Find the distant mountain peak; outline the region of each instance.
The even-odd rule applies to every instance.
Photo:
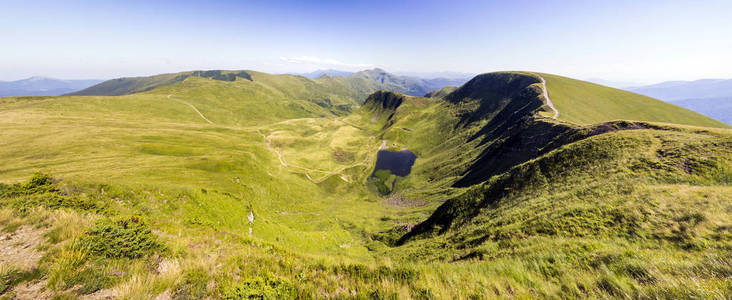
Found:
[[[307,73],[294,73],[295,75],[299,75],[304,76],[310,78],[320,78],[324,76],[333,77],[344,77],[353,74],[353,72],[331,69],[320,69],[315,71]]]
[[[33,76],[31,77],[15,81],[5,82],[0,82],[0,97],[9,96],[56,96],[80,90],[101,82],[103,80],[69,80],[57,79],[44,76]]]
[[[365,74],[372,75],[389,74],[386,70],[379,68],[375,68],[371,69],[367,69],[353,73],[356,74]]]
[[[668,81],[650,85],[625,88],[626,90],[660,99],[666,101],[672,101],[688,99],[713,98],[732,97],[732,79],[700,79],[692,81]]]
[[[49,80],[56,80],[54,79],[49,77],[43,76],[32,76],[24,80],[30,81],[34,81]]]

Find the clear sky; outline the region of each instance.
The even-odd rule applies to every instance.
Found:
[[[355,1],[165,1],[66,1],[0,0],[0,80],[14,80],[35,75],[63,78],[108,78],[200,69],[250,69],[274,73],[303,72],[327,68],[351,71],[374,67],[396,72],[429,72],[446,71],[478,73],[502,70],[528,70],[554,73],[579,78],[598,78],[617,81],[651,82],[675,79],[732,78],[732,0],[666,1],[410,1],[389,0]]]

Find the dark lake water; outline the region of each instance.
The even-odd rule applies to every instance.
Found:
[[[406,176],[410,174],[412,165],[413,165],[416,159],[416,155],[408,150],[403,150],[395,152],[384,150],[379,150],[377,154],[377,158],[374,171],[383,169],[390,170],[392,174],[399,176]]]

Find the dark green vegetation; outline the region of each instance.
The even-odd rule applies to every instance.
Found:
[[[727,298],[732,296],[732,216],[732,133],[725,125],[686,110],[642,96],[546,74],[507,72],[482,74],[458,88],[447,88],[426,97],[412,97],[367,84],[349,85],[343,77],[308,78],[248,72],[191,72],[136,79],[131,90],[144,92],[118,96],[0,99],[0,187],[0,226],[5,234],[39,236],[34,245],[16,253],[40,254],[36,264],[21,264],[21,259],[2,261],[0,291],[5,297],[39,284],[49,292],[35,297],[101,295],[134,299],[166,295],[176,299],[231,298],[479,299],[484,298]],[[418,156],[408,177],[398,177],[385,170],[373,170],[378,149],[409,149]],[[560,116],[556,121],[543,95],[542,76]]]
[[[105,219],[99,221],[82,236],[79,241],[81,246],[94,254],[114,258],[139,258],[164,249],[166,247],[158,241],[142,218],[137,216],[131,216],[129,217],[118,217],[112,220]]]

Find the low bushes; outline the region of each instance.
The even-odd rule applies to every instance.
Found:
[[[157,237],[153,234],[148,226],[140,216],[126,216],[100,220],[97,224],[86,232],[80,239],[79,244],[94,254],[110,258],[139,258],[165,249],[165,245],[158,241]]]

